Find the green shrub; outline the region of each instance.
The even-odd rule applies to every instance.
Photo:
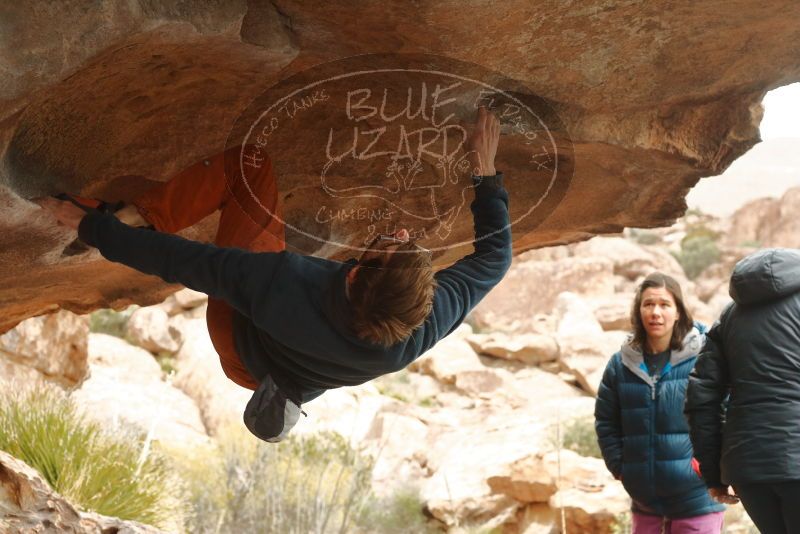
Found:
[[[102,333],[122,338],[124,338],[127,323],[132,313],[139,307],[133,305],[122,311],[116,311],[112,309],[102,309],[92,312],[90,316],[90,331],[94,333]]]
[[[680,253],[673,254],[683,268],[686,275],[691,279],[695,279],[703,270],[720,260],[720,252],[717,246],[715,235],[701,232],[697,232],[693,234],[689,234],[682,240]]]
[[[149,448],[149,444],[142,437],[104,431],[99,424],[87,420],[64,393],[52,386],[34,391],[25,391],[14,394],[7,392],[0,398],[0,448],[39,471],[52,488],[77,507],[102,514],[159,526],[173,525],[182,512],[175,499],[180,497],[180,484],[171,474],[164,457]]]
[[[441,531],[429,523],[423,512],[424,504],[420,497],[418,488],[406,487],[385,498],[377,499],[370,499],[363,508],[356,520],[357,525],[363,532],[387,534],[403,534],[410,532],[421,534],[433,534]]]
[[[643,245],[653,245],[661,242],[662,238],[656,233],[652,231],[645,230],[632,228],[630,234],[632,239],[637,243]]]
[[[719,233],[707,227],[703,224],[696,224],[688,227],[686,233],[681,242],[682,246],[687,242],[696,239],[707,239],[716,242],[719,238]]]
[[[594,418],[590,416],[571,419],[561,424],[561,448],[568,449],[574,451],[582,456],[600,458],[602,457],[598,443],[594,425]],[[551,434],[551,443],[555,449],[559,447],[558,428],[553,427]]]
[[[160,367],[165,378],[173,375],[177,372],[177,359],[174,354],[166,351],[160,351],[155,356],[155,358]]]
[[[371,463],[359,456],[338,434],[321,434],[310,437],[293,437],[279,444],[270,444],[259,441],[237,427],[225,432],[219,446],[202,452],[185,460],[181,469],[190,489],[190,516],[187,523],[187,531],[195,533],[269,533],[350,532],[370,494]]]
[[[409,376],[409,372],[405,369],[397,372],[381,376],[373,382],[380,394],[393,398],[401,402],[408,403],[413,396],[414,392]]]

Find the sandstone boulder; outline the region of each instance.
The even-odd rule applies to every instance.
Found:
[[[604,330],[596,318],[592,309],[587,300],[573,292],[564,292],[558,295],[555,309],[558,320],[558,326],[557,335],[559,339],[580,336],[590,336],[601,335]]]
[[[737,247],[748,245],[761,248],[772,247],[779,247],[800,248],[800,224],[797,219],[796,215],[800,209],[800,187],[796,187],[786,191],[780,199],[765,198],[752,201],[738,209],[730,218],[731,223],[729,231],[723,238],[725,243],[730,246]]]
[[[433,516],[449,525],[477,520],[489,509],[496,508],[500,496],[510,499],[502,506],[504,521],[512,521],[521,503],[505,495],[493,493],[487,481],[494,476],[507,476],[510,464],[533,453],[551,449],[552,426],[561,414],[590,415],[595,402],[564,383],[555,375],[533,368],[525,369],[526,377],[516,378],[503,396],[499,390],[495,399],[476,402],[472,408],[456,409],[448,406],[420,416],[428,426],[429,432],[426,468],[432,475],[422,481],[421,494]],[[507,398],[525,394],[525,402],[515,406]]]
[[[695,281],[695,295],[702,301],[708,303],[715,294],[722,292],[727,292],[732,265],[727,262],[719,262],[704,270],[701,274]]]
[[[235,425],[243,427],[242,414],[252,392],[235,384],[226,377],[219,362],[219,357],[212,345],[204,319],[187,319],[184,324],[184,342],[176,356],[177,371],[173,379],[173,384],[191,398],[199,408],[203,423],[208,433],[214,436],[224,431],[226,425]],[[297,426],[302,425],[302,419]]]
[[[466,338],[473,350],[477,353],[507,360],[515,360],[530,365],[538,365],[542,363],[557,360],[559,349],[557,342],[550,336],[542,334],[520,334],[512,336],[501,332],[490,334],[474,334]]]
[[[555,510],[557,518],[562,508],[565,512],[566,532],[578,534],[614,534],[618,516],[631,509],[626,494],[621,488],[606,486],[596,492],[588,492],[575,489],[568,489],[557,492],[550,500],[550,507]]]
[[[458,390],[466,395],[474,397],[485,397],[502,388],[512,377],[510,373],[502,369],[487,369],[478,370],[470,370],[458,372],[455,377],[454,385]]]
[[[184,288],[168,296],[159,306],[171,317],[175,315],[189,312],[207,304],[208,296],[203,293],[195,291],[189,288]]]
[[[545,467],[540,456],[530,456],[521,459],[510,465],[508,474],[489,477],[487,482],[493,492],[505,494],[517,501],[524,503],[546,503],[552,495],[556,493],[557,489],[555,482]]]
[[[629,336],[629,332],[611,331],[598,336],[584,337],[575,336],[561,339],[562,351],[559,361],[563,370],[573,375],[581,389],[592,395],[596,395],[606,365],[613,354],[620,350],[623,343]]]
[[[373,455],[375,461],[371,475],[373,488],[381,495],[390,495],[394,490],[406,486],[417,485],[421,479],[428,475],[426,469],[429,432],[428,425],[409,413],[401,413],[396,411],[382,410],[375,417],[361,444],[365,451]]]
[[[501,392],[497,396],[497,409],[502,409],[502,404],[506,403],[513,407],[524,407],[538,412],[543,420],[549,421],[556,418],[560,408],[556,405],[558,400],[572,406],[579,413],[591,413],[589,407],[594,401],[586,396],[583,391],[566,382],[558,373],[553,373],[540,368],[526,368],[513,373],[513,379],[509,379]],[[574,402],[579,403],[576,405],[570,404]]]
[[[539,261],[535,259],[517,259],[504,278],[473,311],[476,321],[490,329],[518,333],[541,332],[536,323],[536,317],[541,314],[549,314],[555,305],[558,295],[565,291],[569,291],[586,295],[612,295],[615,290],[615,280],[613,272],[613,262],[604,257],[588,257],[576,258],[569,257],[553,261]]]
[[[389,397],[380,395],[376,387],[370,382],[359,386],[335,389],[327,391],[319,397],[303,405],[304,410],[309,416],[301,418],[293,432],[300,434],[328,431],[336,432],[355,446],[359,446],[374,429],[375,420],[379,413],[385,410],[389,410],[388,406],[396,406],[401,403]]]
[[[642,278],[654,271],[660,271],[673,277],[680,282],[686,282],[686,276],[683,269],[674,257],[666,251],[658,247],[638,244],[630,240],[620,237],[596,237],[596,238],[580,243],[571,246],[575,257],[598,258],[608,258],[613,264],[613,272],[630,280]]]
[[[770,238],[776,222],[780,221],[780,200],[772,198],[760,198],[747,203],[734,212],[730,219],[730,226],[727,233],[723,237],[725,243],[730,246],[741,246],[747,244],[756,244],[760,246]]]
[[[561,349],[559,359],[563,370],[573,374],[583,390],[593,395],[596,394],[605,366],[612,354],[618,351],[629,333],[618,331],[604,331],[597,320],[588,302],[577,295],[565,292],[559,295],[557,314],[560,319],[558,328],[557,339]]]
[[[548,425],[528,411],[516,410],[505,413],[485,408],[476,409],[484,421],[466,421],[460,416],[452,413],[453,419],[446,427],[438,427],[435,421],[429,424],[431,435],[427,466],[433,474],[422,482],[421,495],[433,516],[449,525],[467,521],[478,521],[485,518],[486,512],[495,508],[499,496],[506,502],[515,502],[504,495],[493,495],[486,481],[491,477],[506,472],[507,466],[540,446]],[[436,419],[443,419],[440,413]]]
[[[548,504],[537,503],[528,505],[522,508],[518,511],[515,523],[510,525],[514,532],[521,534],[552,534],[558,531],[560,519]]]
[[[208,302],[208,296],[204,293],[193,290],[189,288],[184,288],[172,294],[171,297],[177,305],[184,309],[190,309],[198,307]]]
[[[559,491],[550,497],[549,505],[556,511],[556,517],[564,508],[568,532],[585,533],[606,533],[611,534],[618,515],[630,509],[630,500],[621,483],[612,478],[601,459],[582,457],[571,450],[551,451],[544,455],[542,461],[545,468],[556,481]]]
[[[89,332],[88,318],[79,316],[66,311],[60,311],[53,314],[35,317],[25,320],[11,330],[0,336],[0,380],[24,383],[34,383],[41,380],[56,383],[69,389],[77,386],[88,376],[87,349],[87,339]]]
[[[398,372],[384,375],[373,380],[368,383],[376,388],[379,393],[403,402],[430,405],[438,394],[448,387],[429,375],[404,369]]]
[[[466,371],[480,371],[485,368],[478,356],[467,341],[459,337],[449,336],[437,344],[409,366],[409,370],[427,374],[446,384],[454,384],[458,373]]]
[[[595,317],[604,331],[617,330],[631,330],[630,315],[633,295],[623,294],[618,293],[612,296],[599,299],[595,299],[591,302]]]
[[[126,324],[126,337],[134,344],[154,353],[163,352],[176,353],[183,342],[181,331],[171,325],[166,311],[158,305],[136,309],[133,313]]]
[[[78,407],[91,417],[113,427],[119,425],[133,425],[142,432],[172,448],[178,449],[208,444],[208,438],[198,408],[186,394],[162,379],[162,370],[152,355],[143,349],[130,345],[121,339],[103,334],[91,334],[89,340],[89,362],[92,375],[71,395]]]

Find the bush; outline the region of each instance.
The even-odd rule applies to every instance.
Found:
[[[339,434],[328,433],[305,437],[293,437],[279,444],[264,444],[238,426],[223,433],[219,445],[164,452],[152,449],[145,436],[126,434],[116,429],[113,435],[80,414],[72,401],[60,390],[50,387],[35,391],[3,396],[0,405],[0,448],[38,470],[53,489],[78,508],[118,518],[137,521],[173,531],[228,533],[296,533],[361,532],[393,534],[399,532],[432,532],[422,512],[422,504],[417,493],[404,490],[385,499],[374,499],[370,486],[372,462],[356,453]]]
[[[567,449],[574,451],[582,456],[600,458],[602,457],[598,443],[594,425],[594,418],[590,416],[588,417],[575,418],[562,423],[561,428],[561,447]],[[558,437],[558,428],[553,427],[551,441],[554,448],[559,448]]]
[[[388,497],[380,499],[371,499],[362,510],[355,523],[365,532],[388,534],[403,534],[409,532],[424,534],[434,534],[442,530],[430,524],[423,513],[424,505],[420,497],[418,488],[407,487],[399,490],[394,494]]]
[[[6,392],[0,399],[0,448],[39,471],[52,488],[77,507],[102,514],[167,528],[180,520],[181,511],[175,500],[180,498],[180,484],[171,474],[165,458],[149,448],[149,443],[141,436],[107,433],[96,423],[87,420],[64,393],[52,386],[34,391],[25,391],[15,394]]]
[[[643,245],[653,245],[662,242],[661,236],[655,232],[641,229],[632,228],[630,231],[630,235],[633,240],[637,243]]]
[[[270,444],[259,441],[237,427],[226,432],[218,448],[209,449],[183,462],[182,472],[190,487],[190,515],[187,526],[189,532],[271,533],[350,532],[370,494],[371,463],[359,456],[337,433],[321,434],[310,437],[293,437],[279,444]]]
[[[682,240],[680,253],[673,254],[683,268],[688,278],[694,279],[709,266],[720,260],[720,252],[716,243],[716,235],[707,233],[697,232],[693,234],[689,234]]]
[[[90,332],[97,333],[102,333],[121,338],[125,338],[126,325],[132,313],[139,307],[133,305],[122,311],[116,311],[112,309],[102,309],[92,312],[90,316]]]

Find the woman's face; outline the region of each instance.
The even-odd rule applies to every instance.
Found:
[[[640,313],[643,324],[649,338],[654,339],[667,339],[671,338],[674,326],[679,317],[679,313],[673,296],[665,287],[658,288],[646,288],[642,294],[640,309]]]

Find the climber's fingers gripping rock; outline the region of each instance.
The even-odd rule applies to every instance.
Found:
[[[45,197],[32,200],[56,218],[59,224],[75,230],[77,230],[79,223],[86,214],[86,211],[69,202],[60,200],[50,197]]]
[[[500,128],[500,123],[494,113],[488,111],[485,107],[481,106],[478,111],[477,121],[472,127],[467,142],[467,148],[474,174],[478,176],[492,176],[496,174],[495,159],[499,142]]]

